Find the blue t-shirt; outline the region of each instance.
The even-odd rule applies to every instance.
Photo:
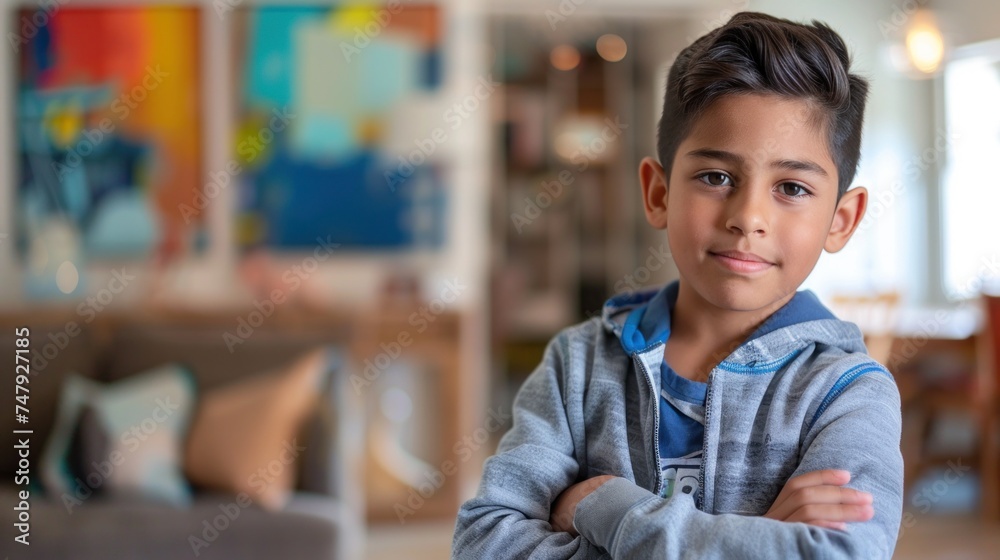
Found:
[[[704,433],[704,415],[707,383],[692,381],[676,373],[664,360],[660,369],[661,385],[658,447],[664,482],[661,497],[668,498],[678,492],[693,494],[697,491]],[[635,346],[640,348],[660,342],[666,342],[670,333],[670,318],[673,312],[679,290],[679,281],[674,281],[663,288],[645,305],[632,311],[626,322],[637,326],[637,332],[631,332]],[[813,320],[835,318],[810,291],[800,291],[787,303],[767,319],[747,338],[747,342],[770,332],[790,325]]]

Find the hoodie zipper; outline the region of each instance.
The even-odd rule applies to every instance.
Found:
[[[705,468],[708,460],[708,454],[709,422],[711,406],[711,402],[713,393],[712,373],[710,373],[707,382],[704,421],[704,428],[702,455],[701,464],[699,470],[699,482],[696,503],[696,507],[705,512],[704,495]]]
[[[656,476],[656,483],[654,492],[657,496],[661,495],[663,481],[660,467],[659,446],[659,395],[654,394],[655,390],[651,376],[643,361],[639,357],[640,351],[632,355],[634,360],[643,373],[651,394],[653,394],[656,414],[654,416],[654,435],[652,449],[655,462],[654,469]],[[704,511],[704,491],[705,467],[708,456],[708,448],[709,422],[712,396],[713,392],[712,375],[710,374],[707,384],[706,392],[704,433],[701,464],[699,468],[699,484],[696,503],[697,508]]]
[[[643,372],[645,378],[650,391],[654,398],[655,413],[654,416],[654,436],[652,444],[654,463],[655,478],[656,482],[654,492],[657,496],[661,496],[662,484],[662,472],[660,468],[660,460],[658,447],[659,437],[658,433],[659,423],[659,395],[655,394],[655,389],[650,374],[642,360],[638,358],[639,353],[636,353],[633,358]]]

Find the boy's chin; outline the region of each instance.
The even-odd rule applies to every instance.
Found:
[[[769,278],[748,279],[744,278],[713,278],[695,288],[707,302],[720,309],[743,312],[756,311],[770,307],[787,296],[788,292],[781,288],[781,283]]]

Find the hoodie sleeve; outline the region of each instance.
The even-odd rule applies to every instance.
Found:
[[[554,531],[549,522],[551,505],[563,490],[576,482],[579,466],[575,458],[573,440],[564,405],[564,385],[561,337],[557,337],[547,347],[543,361],[524,383],[514,401],[512,429],[501,439],[496,455],[486,460],[477,496],[463,504],[459,511],[452,546],[452,559],[519,558],[574,559],[607,558],[606,553],[581,537]]]
[[[880,368],[846,381],[842,378],[818,407],[816,418],[808,428],[804,441],[802,458],[792,477],[820,469],[846,469],[853,475],[848,487],[872,493],[875,516],[867,522],[849,523],[846,532],[809,525],[734,514],[712,515],[697,509],[692,495],[680,494],[667,501],[625,479],[619,478],[607,482],[578,503],[574,525],[589,541],[607,549],[613,558],[845,558],[890,559],[893,552],[902,516],[903,463],[899,447],[901,430],[899,393],[893,380]]]

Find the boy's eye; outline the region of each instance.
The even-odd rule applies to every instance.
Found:
[[[706,172],[697,177],[703,182],[713,186],[726,186],[731,185],[731,178],[724,173],[718,172]]]
[[[781,184],[779,188],[784,195],[791,197],[799,197],[811,194],[806,188],[797,183],[786,182]]]

